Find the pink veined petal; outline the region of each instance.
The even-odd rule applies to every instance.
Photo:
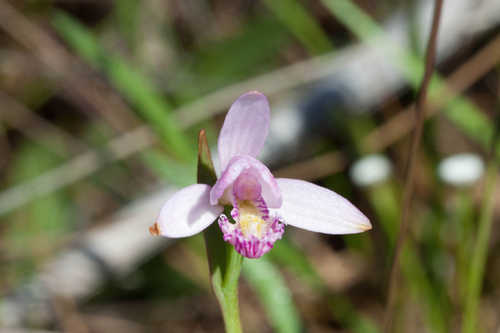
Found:
[[[195,184],[184,188],[179,191],[164,204],[161,210],[157,221],[161,235],[168,237],[175,238],[191,236],[200,232],[213,223],[223,211],[223,207],[210,205],[209,199],[210,195],[210,186],[203,184]]]
[[[268,207],[273,208],[277,208],[281,207],[282,201],[280,190],[274,177],[267,167],[261,162],[250,156],[235,156],[231,160],[219,179],[213,187],[210,193],[210,203],[214,205],[218,203],[218,201],[224,194],[225,190],[229,188],[243,172],[250,173],[256,178],[261,186],[261,195]]]
[[[256,91],[251,91],[240,96],[232,105],[227,114],[218,139],[218,151],[221,170],[224,170],[231,159],[237,155],[248,155],[256,158],[263,146],[268,133],[270,118],[270,111],[269,104],[266,97],[262,94]]]
[[[346,199],[334,192],[327,189],[305,181],[292,179],[278,178],[277,182],[281,190],[283,198],[283,205],[279,211],[285,223],[293,226],[312,231],[329,234],[343,234],[358,233],[371,229],[370,220]]]
[[[233,184],[233,193],[238,199],[243,200],[247,200],[254,201],[261,198],[262,188],[259,181],[258,177],[252,172],[248,171],[243,171]]]

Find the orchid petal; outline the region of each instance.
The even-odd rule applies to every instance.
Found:
[[[225,191],[230,187],[243,172],[249,173],[257,179],[261,187],[261,195],[268,207],[273,208],[279,208],[282,203],[281,193],[277,183],[273,175],[265,165],[256,159],[250,156],[236,156],[231,160],[219,179],[213,187],[210,194],[210,203],[214,205],[218,203],[219,199],[223,196]]]
[[[226,117],[218,139],[218,150],[221,170],[224,170],[231,159],[237,155],[248,155],[256,158],[263,146],[268,133],[270,118],[270,111],[269,104],[266,97],[262,94],[256,91],[252,91],[241,95],[232,105]]]
[[[209,199],[210,193],[210,186],[203,184],[195,184],[184,188],[179,191],[164,204],[161,210],[157,221],[159,229],[161,235],[172,238],[187,237],[199,233],[216,220],[218,216],[222,213],[224,207],[210,205]]]
[[[346,234],[362,232],[371,229],[370,221],[353,205],[348,200],[334,192],[327,189],[305,181],[292,179],[278,178],[277,182],[280,187],[283,198],[283,204],[279,212],[285,223],[293,226],[312,231],[330,234]]]

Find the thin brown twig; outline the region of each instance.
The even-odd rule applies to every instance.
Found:
[[[84,111],[92,110],[102,115],[105,120],[120,132],[125,132],[139,125],[140,121],[118,94],[113,91],[105,82],[96,75],[88,75],[94,72],[82,63],[69,52],[41,26],[32,22],[6,1],[0,0],[0,28],[15,40],[33,53],[41,62],[45,66],[50,69],[51,78],[57,83],[63,95],[70,100],[76,102]]]
[[[22,45],[33,52],[38,59],[51,71],[52,77],[59,85],[64,95],[73,101],[77,101],[84,109],[91,109],[99,113],[116,129],[121,132],[127,131],[139,125],[140,121],[118,95],[97,76],[89,76],[93,71],[79,61],[42,27],[30,21],[4,0],[0,0],[0,28]],[[338,70],[340,63],[332,64],[332,60],[339,56],[333,52],[324,55],[303,61],[218,90],[178,109],[178,118],[181,124],[188,126],[217,113],[221,109],[231,104],[233,97],[259,86],[260,91],[268,95],[273,95],[328,76]]]
[[[4,125],[1,121],[1,118],[0,120],[0,156],[2,156],[2,159],[0,159],[0,170],[4,168],[8,163],[10,155],[10,147],[8,139],[6,134],[6,130]]]
[[[67,132],[63,130],[42,118],[17,101],[15,99],[0,91],[0,121],[5,122],[8,126],[16,129],[22,133],[27,137],[35,141],[44,145],[50,150],[63,157],[69,154],[74,154],[81,153],[88,149],[87,145]]]
[[[64,187],[87,176],[114,161],[126,158],[154,144],[156,140],[146,125],[140,127],[112,140],[104,147],[105,151],[113,150],[115,154],[108,156],[106,160],[98,159],[96,153],[91,151],[78,156],[46,174],[39,176],[45,178],[43,182],[37,178],[32,181],[4,191],[0,193],[0,215],[34,199],[39,195]],[[486,73],[493,68],[500,59],[500,35],[480,50],[473,58],[454,72],[445,83],[449,88],[450,93],[442,93],[437,103],[430,105],[431,110],[438,110],[447,104],[460,92],[467,89]],[[364,145],[374,152],[382,150],[404,136],[410,131],[413,122],[408,111],[404,111],[404,118],[398,114],[370,133],[364,141]],[[310,161],[304,161],[295,166],[287,167],[279,170],[280,176],[299,178],[304,175],[304,170],[317,170],[315,162],[310,165]],[[199,106],[197,102],[192,105],[175,110],[174,114],[178,115],[180,125],[184,128],[193,125],[196,121],[186,116],[198,111]],[[218,108],[214,106],[222,102],[214,97],[208,97],[202,100],[208,101],[205,106],[207,110],[215,110],[221,113],[224,107]],[[313,159],[326,161],[330,163],[337,152],[330,152]],[[329,169],[323,171],[332,173],[342,170],[342,166],[331,164]],[[481,64],[479,72],[474,74],[472,68],[477,64]],[[373,140],[383,141],[383,144],[370,146]],[[205,119],[217,113],[216,111],[211,111],[205,114]],[[66,176],[62,178],[57,176],[56,170]],[[429,117],[433,116],[435,112],[425,114]],[[70,177],[71,170],[78,170]],[[389,139],[385,140],[384,135],[388,135]],[[36,184],[42,184],[40,189]],[[283,76],[286,70],[282,69]],[[398,128],[397,133],[393,128]],[[50,184],[56,180],[56,184]]]
[[[97,158],[96,152],[89,151],[78,156],[57,168],[41,176],[45,181],[36,179],[31,182],[6,190],[0,194],[0,212],[6,212],[32,200],[39,195],[68,185],[87,176],[113,161],[126,158],[142,149],[149,147],[157,142],[147,126],[141,126],[111,141],[103,150],[111,150],[115,152],[105,160]],[[333,71],[328,65],[332,59],[332,55],[325,55],[280,69],[272,72],[226,88],[211,94],[195,102],[181,107],[174,111],[182,127],[188,127],[221,111],[232,101],[227,98],[254,86],[263,86],[269,95],[275,95],[296,85],[282,85],[276,83],[283,82],[293,82],[299,77],[303,78],[296,84],[298,85],[315,80]],[[447,88],[438,94],[439,100],[431,105],[429,110],[436,111],[447,104],[452,98],[472,85],[498,62],[500,55],[500,35],[499,35],[451,75],[446,82]],[[412,107],[394,117],[387,122],[370,133],[363,142],[364,146],[370,151],[380,151],[401,138],[409,132],[413,123],[411,115]],[[297,170],[311,168],[309,161],[299,163],[299,168],[289,167],[280,170],[286,174],[295,174]],[[343,168],[333,164],[327,172],[333,173]],[[56,169],[66,176],[61,179],[55,175]],[[319,160],[328,160],[333,152],[324,157],[315,157]],[[314,73],[304,78],[300,73]],[[429,112],[425,114],[430,118],[435,112]],[[70,176],[71,169],[79,171]],[[52,180],[56,180],[55,184],[49,184]],[[195,113],[197,117],[190,117]],[[38,190],[32,192],[33,187]],[[201,112],[202,107],[206,112]]]
[[[147,127],[141,127],[110,141],[105,148],[99,151],[95,151],[91,150],[76,157],[63,164],[44,173],[32,180],[10,188],[0,193],[0,216],[38,197],[62,188],[86,177],[96,171],[101,167],[115,161],[123,159],[152,145],[155,139]]]
[[[90,332],[89,328],[79,312],[76,304],[74,300],[70,298],[56,295],[54,295],[51,303],[55,311],[56,316],[60,325],[66,332],[83,333],[88,333]]]
[[[278,169],[274,173],[276,177],[287,178],[297,178],[310,181],[319,179],[343,170],[347,164],[347,158],[342,152],[332,151],[301,162],[295,163],[289,166]]]
[[[493,68],[498,63],[500,56],[500,34],[469,59],[448,77],[445,84],[442,89],[432,94],[432,100],[427,103],[425,111],[425,117],[430,118],[439,110],[446,106],[451,100],[465,91]],[[414,124],[413,110],[415,106],[413,104],[390,119],[382,125],[378,127],[363,139],[363,146],[369,151],[380,151],[386,148],[405,136],[412,128]]]
[[[132,143],[132,147],[142,146],[143,142],[142,138],[145,130],[149,132],[148,137],[154,137],[149,128],[141,127],[143,123],[130,108],[115,90],[91,68],[72,54],[54,37],[49,28],[34,22],[20,12],[6,0],[0,0],[0,28],[15,41],[30,51],[39,61],[50,79],[60,91],[62,97],[77,105],[81,111],[92,114],[99,114],[116,132],[125,133],[124,138],[129,137],[131,129],[139,129],[133,132],[139,135],[140,139],[138,144]],[[126,163],[135,170],[140,169],[143,174],[150,171],[141,167],[139,162],[131,160]],[[91,156],[96,152],[88,151],[81,155]],[[89,159],[84,158],[76,159],[86,163]],[[77,179],[71,176],[64,179]],[[55,183],[62,184],[57,178]],[[93,169],[99,162],[88,169]],[[129,152],[131,150],[125,147],[125,151]],[[73,160],[67,163],[72,165]]]
[[[78,159],[92,151],[86,143],[41,117],[8,95],[0,91],[0,120],[10,127],[16,129],[30,139],[63,158],[72,157],[78,155],[77,160],[83,161],[87,159]],[[119,186],[115,183],[105,178],[101,178],[100,182],[117,192],[126,197],[127,193]]]
[[[420,89],[417,95],[415,107],[415,127],[413,133],[410,151],[408,158],[406,177],[406,182],[404,188],[402,208],[402,214],[392,267],[390,275],[389,284],[388,298],[385,312],[384,325],[386,332],[391,332],[392,329],[397,293],[399,286],[400,264],[401,253],[408,233],[412,199],[414,190],[415,174],[417,155],[421,140],[425,115],[426,101],[428,89],[434,69],[436,52],[436,45],[443,2],[443,0],[436,0],[433,15],[431,32],[426,51],[425,68],[424,75]]]

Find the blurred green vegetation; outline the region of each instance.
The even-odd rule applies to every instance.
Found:
[[[303,155],[306,159],[336,150],[345,152],[350,164],[368,152],[362,140],[395,112],[405,108],[420,84],[424,66],[422,55],[387,41],[379,21],[397,11],[399,1],[373,2],[341,0],[301,1],[152,1],[104,1],[108,6],[91,1],[70,5],[60,1],[31,1],[15,5],[19,11],[56,36],[60,44],[84,64],[85,76],[103,78],[113,96],[119,96],[130,109],[120,110],[138,121],[125,129],[116,129],[102,117],[61,93],[49,74],[40,82],[27,66],[10,66],[20,47],[8,39],[2,39],[2,57],[7,65],[0,67],[2,88],[44,119],[99,152],[110,140],[142,126],[152,129],[154,144],[121,161],[115,161],[88,177],[38,198],[2,217],[0,241],[0,289],[6,298],[36,275],[46,261],[78,241],[83,233],[99,226],[105,218],[161,186],[183,186],[196,182],[196,134],[203,126],[213,146],[222,117],[205,116],[202,123],[185,128],[175,110],[221,89],[285,66],[333,51],[341,53],[346,38],[354,37],[349,43],[383,44],[390,59],[403,74],[409,87],[383,106],[373,106],[378,112],[344,116],[346,137],[341,142],[327,135],[318,142],[306,143],[299,149],[318,147]],[[488,243],[497,241],[494,187],[498,165],[489,161],[491,175],[485,190],[476,185],[458,188],[443,184],[434,174],[441,157],[461,150],[472,150],[485,157],[496,127],[487,111],[497,104],[498,75],[497,71],[443,107],[443,117],[434,117],[424,132],[411,233],[403,252],[401,299],[396,323],[400,331],[415,329],[436,332],[456,331],[466,309],[465,330],[473,332],[478,322],[486,328],[499,323],[486,315],[498,304],[496,285],[481,295],[482,279],[497,280],[498,263],[489,260]],[[375,230],[363,235],[333,236],[315,235],[310,238],[290,228],[269,254],[258,260],[243,262],[242,294],[255,296],[241,299],[242,309],[260,308],[243,314],[244,325],[260,332],[342,331],[381,332],[388,276],[398,231],[407,142],[397,142],[382,152],[394,162],[394,172],[388,180],[369,187],[357,187],[345,172],[318,177],[309,169],[309,177],[349,198],[371,218]],[[101,307],[103,313],[115,312],[125,319],[139,303],[140,307],[131,320],[151,329],[175,324],[175,331],[203,330],[216,332],[222,328],[220,314],[203,303],[210,291],[197,275],[209,271],[200,237],[172,244],[126,276],[112,277],[91,300],[77,306],[84,319]],[[69,162],[75,153],[59,156],[0,119],[1,190],[6,191]],[[434,74],[428,100],[436,101],[449,92],[444,75]],[[345,269],[352,280],[343,284],[330,276]],[[190,314],[185,322],[176,318],[175,310]],[[336,266],[328,271],[326,258],[336,258]],[[284,92],[299,100],[302,91]],[[449,148],[448,133],[458,144]],[[163,318],[162,306],[169,309],[169,317]],[[109,100],[108,114],[116,114]]]

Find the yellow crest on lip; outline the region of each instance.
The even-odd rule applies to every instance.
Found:
[[[249,201],[243,201],[239,203],[239,220],[238,222],[240,229],[245,237],[253,235],[260,238],[261,237],[266,225],[266,221],[262,217],[261,212]]]

